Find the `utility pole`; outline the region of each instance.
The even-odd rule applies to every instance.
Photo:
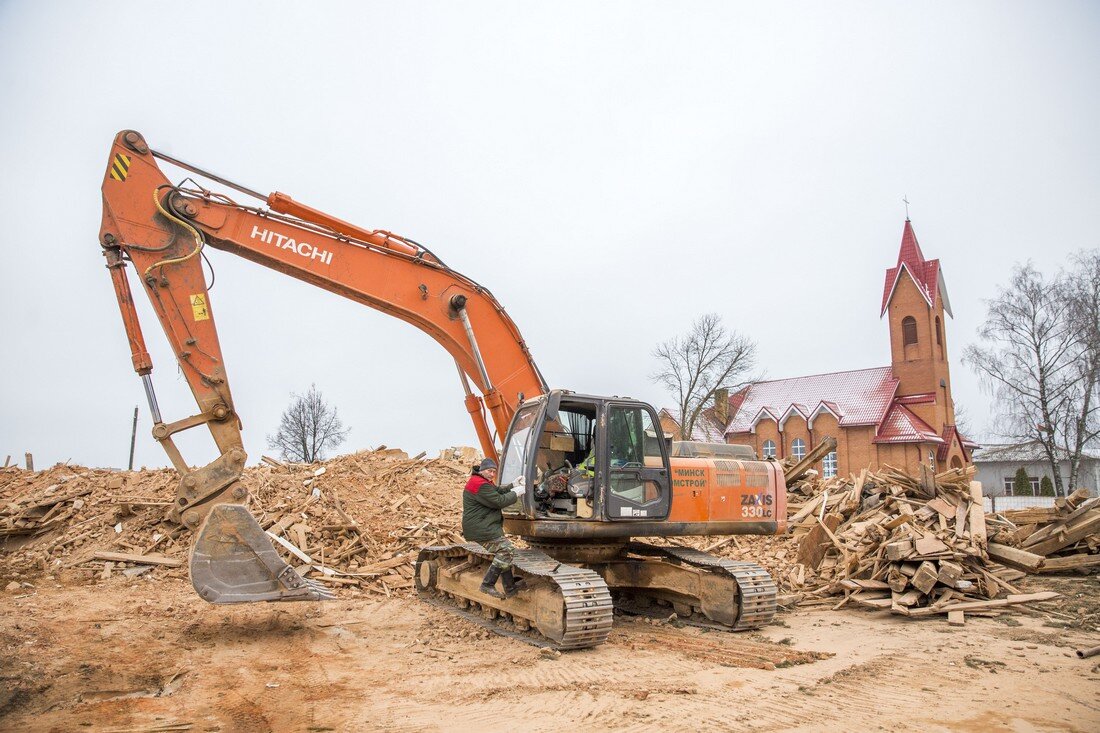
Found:
[[[129,459],[128,470],[133,471],[134,456],[136,440],[136,432],[138,416],[138,406],[135,406],[133,418],[132,432]]]

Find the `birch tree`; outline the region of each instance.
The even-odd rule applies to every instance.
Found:
[[[1073,361],[1077,376],[1073,401],[1076,407],[1066,414],[1061,430],[1064,448],[1069,456],[1070,464],[1069,487],[1076,488],[1083,451],[1100,437],[1100,249],[1077,253],[1073,258],[1073,268],[1066,274],[1064,293],[1068,306],[1068,316],[1077,342]]]
[[[980,343],[966,347],[962,360],[975,370],[997,399],[999,423],[996,432],[1015,442],[1038,442],[1050,466],[1057,495],[1065,495],[1067,488],[1059,468],[1059,457],[1067,456],[1070,464],[1069,487],[1075,489],[1082,451],[1100,435],[1100,402],[1097,398],[1097,380],[1100,375],[1100,252],[1095,250],[1075,255],[1073,268],[1048,279],[1030,263],[1015,267],[1010,282],[1000,296],[988,302],[987,318],[979,330]]]

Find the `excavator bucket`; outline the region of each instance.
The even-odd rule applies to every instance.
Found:
[[[265,601],[310,601],[329,600],[335,597],[327,589],[314,581],[307,580],[279,557],[269,538],[245,506],[237,504],[220,504],[212,509],[205,519],[197,535],[190,558],[190,575],[194,588],[204,600],[216,604],[226,604]]]

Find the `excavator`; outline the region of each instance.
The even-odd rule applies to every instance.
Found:
[[[786,531],[785,484],[781,466],[725,445],[703,452],[667,439],[654,407],[639,400],[549,388],[518,328],[488,289],[452,269],[427,247],[390,231],[361,228],[276,192],[265,195],[150,147],[139,132],[124,129],[113,140],[102,185],[103,214],[99,240],[117,298],[135,370],[142,380],[154,424],[152,432],[180,476],[169,518],[195,532],[188,568],[195,591],[209,603],[327,600],[333,595],[283,561],[248,507],[249,495],[241,480],[246,457],[203,265],[206,247],[230,253],[399,318],[428,334],[454,358],[469,414],[484,455],[500,462],[499,484],[525,477],[520,501],[505,510],[504,530],[523,539],[513,569],[528,588],[509,598],[494,598],[478,591],[491,555],[476,543],[424,547],[416,558],[414,581],[421,598],[500,633],[558,649],[592,647],[607,639],[615,607],[636,614],[676,614],[688,622],[734,630],[753,629],[769,622],[776,609],[776,584],[758,564],[720,558],[664,539],[655,544],[643,538],[743,534],[777,534]],[[154,390],[152,368],[126,272],[132,264],[197,403],[197,414],[165,423]],[[191,467],[173,440],[178,433],[201,426],[210,431],[220,456],[205,466]],[[162,173],[159,160],[240,194],[236,199],[187,177],[175,185]]]

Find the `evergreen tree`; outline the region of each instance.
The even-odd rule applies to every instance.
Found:
[[[1013,485],[1013,494],[1017,496],[1028,496],[1032,495],[1031,483],[1028,475],[1024,467],[1020,467],[1015,474]]]
[[[1040,495],[1053,497],[1055,495],[1053,484],[1049,476],[1044,475],[1041,479],[1040,484]]]

